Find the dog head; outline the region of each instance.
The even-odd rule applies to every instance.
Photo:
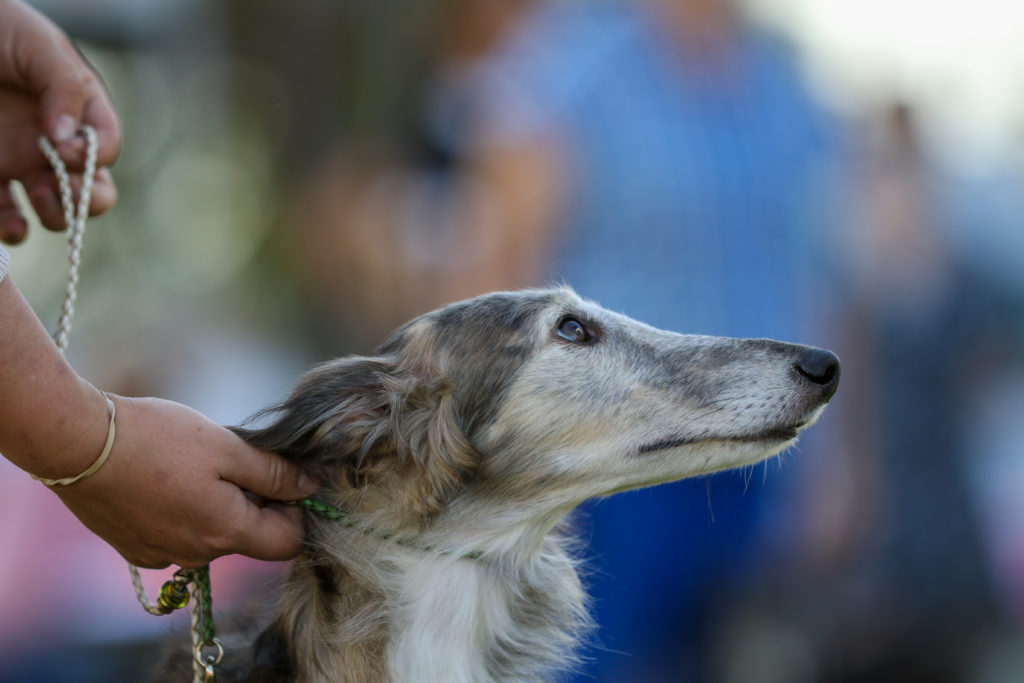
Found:
[[[321,479],[341,506],[385,516],[390,527],[426,526],[455,500],[468,496],[526,503],[544,500],[551,509],[567,509],[590,497],[757,462],[790,446],[801,429],[814,422],[837,388],[840,364],[831,352],[768,340],[742,340],[677,334],[656,329],[583,300],[566,288],[490,294],[448,306],[415,319],[394,333],[371,357],[347,357],[324,364],[309,372],[285,401],[269,411],[273,421],[263,429],[237,429],[250,444],[296,459]]]

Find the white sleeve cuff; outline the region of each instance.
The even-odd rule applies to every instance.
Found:
[[[1,244],[0,247],[0,280],[1,282],[7,274],[10,264],[10,255]]]

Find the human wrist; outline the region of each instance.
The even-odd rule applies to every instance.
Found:
[[[38,476],[53,478],[72,476],[85,469],[103,448],[108,423],[106,401],[97,389],[77,375],[60,353],[8,275],[0,284],[0,328],[3,332],[3,342],[0,346],[0,435],[0,453],[20,468]]]
[[[112,411],[107,397],[86,381],[78,378],[78,387],[74,387],[55,401],[53,410],[39,421],[36,428],[42,436],[35,439],[20,450],[6,455],[13,462],[39,480],[58,480],[74,478],[92,466],[105,448],[112,418]]]

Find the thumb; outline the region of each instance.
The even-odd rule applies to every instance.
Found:
[[[61,62],[65,65],[62,70],[51,75],[40,93],[40,105],[43,130],[56,143],[64,142],[74,137],[80,125],[87,96],[87,92],[83,81],[73,76],[76,70],[75,65],[68,60],[51,59],[46,61]],[[49,65],[40,65],[39,69],[50,68]]]
[[[303,535],[302,512],[298,507],[279,504],[273,504],[260,508],[249,502],[250,519],[242,531],[242,536],[233,551],[255,559],[270,561],[279,561],[293,559],[301,550]]]
[[[57,142],[65,141],[73,137],[81,120],[88,94],[86,85],[89,77],[89,73],[71,42],[60,30],[38,11],[28,6],[21,6],[17,9],[24,14],[17,23],[21,30],[10,36],[10,69],[14,72],[6,75],[7,79],[39,97],[41,124],[45,133]]]
[[[255,449],[238,440],[241,446],[236,457],[230,460],[226,470],[221,473],[222,477],[234,483],[241,488],[270,500],[283,501],[294,501],[310,496],[319,489],[320,484],[306,473],[297,465],[276,454]]]

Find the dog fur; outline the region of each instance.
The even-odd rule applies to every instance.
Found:
[[[301,464],[325,484],[318,497],[349,513],[348,525],[307,515],[307,538],[270,624],[255,640],[228,638],[217,681],[279,682],[465,682],[549,680],[575,663],[576,646],[590,626],[566,515],[585,499],[758,462],[792,445],[799,431],[815,420],[835,391],[840,367],[830,352],[768,340],[741,340],[677,334],[656,329],[583,300],[568,288],[496,293],[453,304],[413,320],[393,334],[372,357],[347,357],[323,364],[307,374],[284,402],[268,411],[267,427],[235,430],[252,445],[280,453]],[[191,667],[184,659],[166,669],[164,680],[185,680]]]

